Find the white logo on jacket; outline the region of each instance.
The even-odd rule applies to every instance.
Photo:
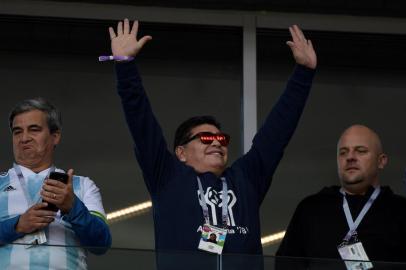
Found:
[[[208,187],[204,195],[204,197],[209,208],[209,215],[211,216],[212,224],[212,225],[217,226],[217,225],[222,222],[217,220],[216,209],[219,208],[220,213],[222,210],[223,204],[222,197],[223,191],[218,192],[211,187]],[[232,190],[228,190],[227,195],[227,204],[228,212],[227,225],[230,226],[236,226],[233,213],[233,207],[237,201],[237,199],[233,191]],[[200,202],[200,192],[198,189],[198,196]]]

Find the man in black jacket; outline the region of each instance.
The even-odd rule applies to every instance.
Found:
[[[289,225],[285,236],[277,252],[277,256],[284,256],[318,258],[331,258],[338,259],[342,258],[338,250],[338,246],[345,248],[353,244],[361,245],[370,261],[388,261],[397,262],[406,261],[406,254],[403,249],[406,241],[406,199],[393,193],[389,187],[380,187],[379,171],[383,169],[389,160],[383,150],[381,142],[377,134],[366,126],[354,125],[345,130],[338,142],[337,151],[338,174],[341,182],[341,186],[326,187],[316,194],[305,198],[298,206]],[[345,269],[341,263],[337,269]],[[294,269],[291,264],[289,269]]]

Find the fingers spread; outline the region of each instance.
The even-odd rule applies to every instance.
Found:
[[[117,30],[117,34],[118,36],[123,35],[123,25],[121,21],[118,22]]]
[[[132,29],[131,30],[131,34],[137,36],[138,32],[138,28],[139,24],[137,20],[136,19],[133,23]]]
[[[302,31],[297,25],[294,25],[290,27],[289,26],[289,30],[292,37],[293,42],[297,44],[302,44],[307,45],[307,41]]]
[[[299,38],[295,31],[294,31],[293,27],[289,27],[289,29],[293,42],[295,43],[299,42]]]
[[[110,28],[107,30],[109,30],[110,38],[112,39],[116,37],[116,35],[113,28],[112,27],[108,27]]]
[[[295,32],[301,41],[302,40],[306,40],[306,39],[303,33],[300,28],[296,25],[294,25],[293,28]]]
[[[123,33],[126,35],[129,34],[130,30],[129,21],[126,17],[126,19],[124,19],[124,29]]]

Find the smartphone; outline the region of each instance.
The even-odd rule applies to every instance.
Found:
[[[59,172],[55,172],[55,171],[50,173],[49,178],[50,179],[56,180],[64,183],[65,185],[68,181],[69,176],[65,173]],[[51,203],[47,202],[48,204],[48,206],[43,209],[48,210],[56,212],[58,211],[58,207],[55,205]],[[44,200],[43,201],[44,203]]]

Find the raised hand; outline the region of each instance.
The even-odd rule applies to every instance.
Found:
[[[302,31],[296,24],[288,28],[291,34],[292,41],[287,41],[287,45],[291,48],[296,63],[307,67],[313,69],[315,69],[317,65],[317,57],[311,41],[306,39]]]
[[[41,195],[44,201],[51,203],[57,206],[61,210],[62,214],[66,214],[70,211],[73,206],[74,199],[74,195],[72,183],[73,171],[71,168],[67,173],[69,177],[67,184],[65,184],[59,181],[51,179],[46,179],[42,188]]]
[[[55,212],[43,209],[47,206],[47,203],[39,203],[34,205],[30,208],[23,214],[20,217],[18,222],[16,226],[16,232],[21,233],[25,233],[27,234],[44,228],[49,225],[53,221],[56,214]]]
[[[128,19],[125,19],[122,23],[122,21],[118,22],[117,29],[116,33],[113,28],[109,26],[109,32],[111,40],[111,44],[112,52],[113,56],[136,56],[145,44],[147,42],[153,38],[150,36],[145,36],[138,40],[137,41],[138,25],[138,21],[134,21],[130,31],[130,23]]]

